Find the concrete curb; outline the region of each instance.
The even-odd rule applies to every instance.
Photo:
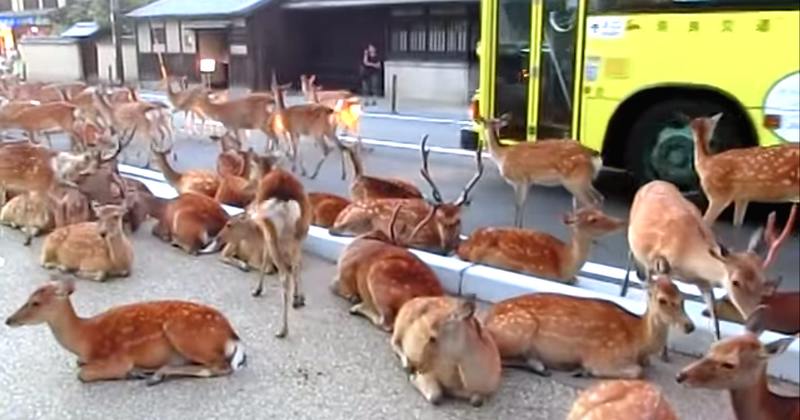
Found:
[[[618,296],[619,286],[586,277],[579,277],[575,287],[535,277],[466,262],[454,257],[446,257],[416,250],[411,250],[434,270],[448,293],[459,295],[473,293],[481,300],[491,303],[528,293],[547,292],[610,300],[632,312],[642,314],[645,309],[645,292],[638,288],[631,288],[626,298]],[[713,325],[709,319],[700,315],[705,306],[701,302],[686,300],[686,311],[695,324],[696,330],[689,336],[678,330],[670,331],[668,347],[672,350],[693,356],[702,356],[714,340]],[[334,262],[353,238],[331,236],[324,228],[312,226],[304,246],[305,251]],[[768,371],[770,375],[795,383],[800,383],[800,342],[794,341],[784,354],[770,361]],[[177,195],[174,189],[166,183],[160,173],[120,164],[120,171],[145,183],[157,197],[171,198]],[[738,324],[722,321],[720,325],[722,337],[736,336],[742,332],[743,327]],[[613,276],[625,271],[587,262],[584,271],[614,271]],[[769,342],[787,336],[768,331],[761,335],[762,342]],[[224,206],[230,214],[239,214],[243,209]],[[686,285],[678,284],[683,291]]]

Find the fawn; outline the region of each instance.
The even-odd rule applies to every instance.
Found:
[[[598,420],[615,419],[638,420],[678,420],[677,416],[659,387],[643,380],[606,380],[595,384],[581,393],[574,403],[566,420]]]
[[[313,213],[311,223],[324,228],[331,228],[334,224],[337,217],[347,206],[351,204],[351,201],[343,197],[333,194],[321,192],[310,192],[308,196],[311,208]]]

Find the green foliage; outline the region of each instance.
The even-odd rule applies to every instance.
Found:
[[[102,28],[106,28],[110,27],[110,0],[75,0],[68,2],[67,6],[56,11],[51,14],[51,18],[55,24],[63,29],[79,21],[91,21],[98,22]],[[124,14],[156,0],[118,0],[119,15],[123,25],[123,32],[128,32],[132,30],[124,17]]]

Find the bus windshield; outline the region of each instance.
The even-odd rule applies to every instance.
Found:
[[[499,0],[498,23],[495,91],[496,89],[495,115],[511,114],[511,121],[501,132],[501,137],[525,139],[528,96],[528,73],[530,53],[531,23],[531,0]]]

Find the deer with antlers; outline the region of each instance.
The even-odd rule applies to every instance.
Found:
[[[309,201],[312,211],[311,224],[325,228],[331,228],[334,224],[338,216],[347,206],[351,204],[351,201],[343,197],[333,194],[321,192],[313,192],[308,193]]]
[[[428,156],[430,152],[426,147],[427,135],[421,142],[422,165],[421,174],[432,188],[434,202],[430,203],[423,199],[372,199],[353,202],[340,213],[330,233],[336,235],[361,235],[378,229],[389,237],[388,225],[392,214],[398,204],[402,205],[397,221],[398,230],[397,241],[399,245],[415,247],[433,252],[448,254],[456,248],[460,240],[461,226],[461,207],[467,202],[469,194],[483,174],[483,165],[480,149],[476,153],[477,172],[467,184],[458,198],[454,202],[445,203],[428,170]]]
[[[393,228],[402,204],[398,204],[393,213],[389,228],[391,236],[387,238],[379,231],[359,236],[344,249],[337,262],[337,274],[331,286],[332,291],[337,295],[353,303],[349,313],[363,315],[379,328],[391,332],[394,324],[396,314],[405,303],[416,297],[423,296],[442,296],[444,292],[436,275],[430,267],[407,249],[394,245]]]
[[[345,146],[343,152],[348,156],[354,171],[354,177],[350,187],[350,196],[353,201],[360,201],[370,199],[394,198],[401,199],[422,199],[423,195],[415,185],[400,179],[384,178],[364,175],[363,163],[357,151],[353,147]]]
[[[764,331],[763,318],[763,308],[759,307],[748,316],[745,334],[728,338],[714,343],[703,358],[687,366],[677,374],[676,381],[691,387],[724,390],[729,391],[731,401],[737,420],[783,420],[800,418],[800,398],[778,395],[769,390],[766,370],[768,360],[783,353],[796,338],[786,337],[767,344],[762,344],[759,340],[759,335]]]
[[[572,284],[576,281],[576,275],[588,258],[593,242],[599,238],[625,228],[625,221],[606,215],[596,208],[583,208],[572,214],[565,215],[563,222],[573,230],[571,241],[567,244],[547,233],[517,228],[480,228],[473,232],[467,240],[460,243],[456,254],[463,260],[509,270],[545,277]]]
[[[756,307],[770,285],[765,276],[765,270],[773,261],[779,248],[789,234],[788,228],[778,237],[771,230],[768,235],[762,235],[760,229],[753,237],[747,250],[743,252],[730,253],[718,243],[710,227],[705,223],[696,206],[683,197],[675,185],[662,181],[653,181],[638,189],[631,206],[628,229],[629,253],[630,260],[635,262],[639,276],[650,269],[656,260],[666,260],[672,275],[699,288],[714,320],[716,334],[719,339],[719,325],[714,308],[713,287],[723,286],[734,304],[744,316],[749,315]],[[769,249],[764,258],[757,251],[764,239]],[[629,272],[622,285],[622,295],[626,294],[629,281]]]
[[[663,393],[658,386],[643,380],[606,380],[595,384],[582,392],[573,404],[566,420],[596,420],[615,419],[638,420],[678,420],[677,416]]]
[[[694,330],[694,324],[685,312],[683,295],[664,272],[664,263],[648,279],[648,301],[646,313],[640,317],[611,301],[549,293],[535,293],[512,298],[493,305],[486,319],[487,330],[492,334],[506,364],[527,369],[548,377],[551,368],[578,369],[577,374],[598,377],[634,379],[642,376],[644,366],[649,365],[649,357],[664,350],[670,325],[678,327],[688,334]]]
[[[157,223],[152,230],[152,234],[162,240],[178,247],[188,254],[196,255],[213,241],[225,225],[229,218],[228,214],[217,201],[205,195],[193,192],[185,192],[165,204]]]
[[[703,218],[707,224],[712,225],[723,211],[734,202],[734,226],[742,226],[748,205],[751,202],[779,203],[784,202],[800,203],[800,144],[785,144],[769,147],[736,148],[712,155],[709,150],[709,144],[717,124],[723,116],[721,112],[711,117],[703,117],[692,120],[690,124],[695,142],[694,162],[703,192],[710,201]]]
[[[70,299],[75,287],[72,280],[52,278],[50,282],[36,289],[19,309],[5,321],[6,325],[13,327],[46,323],[61,346],[78,357],[79,372],[78,377],[82,382],[118,379],[147,379],[148,386],[158,384],[168,377],[177,376],[209,377],[227,375],[244,366],[246,357],[237,335],[226,318],[218,310],[201,304],[185,301],[150,301],[117,306],[89,318],[77,316]]]
[[[496,163],[503,179],[515,189],[515,226],[519,228],[523,226],[524,208],[531,185],[554,186],[561,185],[573,195],[573,208],[577,208],[577,203],[590,206],[597,206],[603,202],[603,196],[591,185],[602,167],[602,160],[598,154],[574,140],[539,140],[535,142],[527,142],[507,147],[502,145],[498,137],[498,130],[507,124],[511,115],[505,114],[501,118],[488,120],[478,116],[478,122],[484,125],[489,152]]]

